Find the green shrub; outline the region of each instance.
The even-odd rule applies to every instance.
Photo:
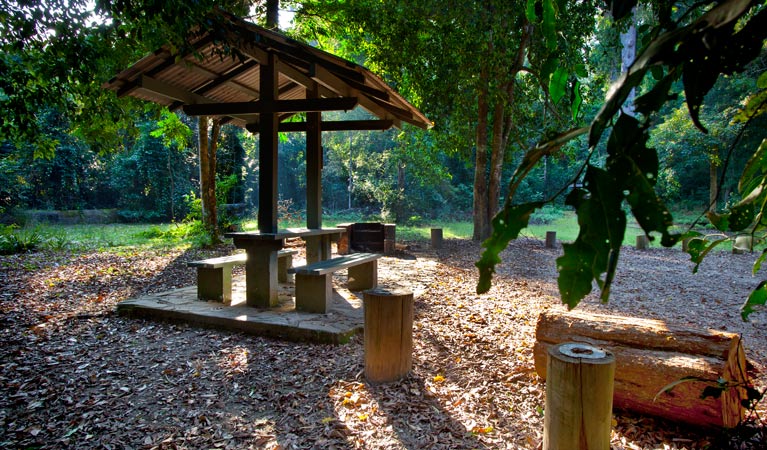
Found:
[[[44,240],[44,237],[37,228],[24,230],[18,230],[16,226],[11,225],[0,228],[0,254],[15,254],[27,252],[37,249]]]
[[[561,208],[551,204],[547,204],[539,210],[535,211],[530,218],[530,224],[549,224],[564,217],[565,211]]]

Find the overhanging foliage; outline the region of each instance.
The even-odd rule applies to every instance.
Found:
[[[767,11],[759,1],[730,0],[723,2],[699,2],[680,14],[672,14],[671,4],[659,7],[657,25],[649,32],[652,38],[629,68],[614,84],[589,128],[588,146],[593,151],[608,128],[607,159],[603,168],[588,159],[583,166],[583,187],[574,189],[567,195],[567,203],[576,209],[581,233],[574,242],[564,246],[564,255],[558,259],[559,287],[563,302],[573,309],[591,290],[594,282],[601,289],[603,302],[608,299],[626,224],[624,206],[628,206],[645,233],[653,240],[651,233],[659,233],[663,246],[672,246],[684,237],[694,236],[671,233],[672,217],[665,205],[654,192],[660,166],[657,151],[647,146],[649,128],[665,104],[675,97],[673,90],[676,81],[681,80],[690,117],[701,132],[708,132],[700,120],[700,111],[705,97],[720,77],[739,73],[760,54],[767,36]],[[506,203],[492,224],[497,228],[484,245],[486,249],[479,263],[480,279],[477,289],[480,293],[488,291],[495,265],[500,262],[499,254],[527,223],[526,218],[539,204],[516,205],[514,201],[519,179],[529,172],[529,164],[540,159],[547,149],[558,148],[581,133],[570,133],[539,145],[530,151],[512,179]],[[752,235],[764,230],[763,212],[767,203],[767,168],[763,154],[764,145],[754,151],[754,157],[744,172],[740,185],[743,200],[726,213],[711,216],[712,222],[724,231],[739,232],[749,228]],[[622,113],[621,109],[631,91],[646,81],[649,72],[655,79],[653,87],[636,100],[637,119]],[[764,111],[765,99],[763,82],[742,110],[743,121],[748,122]],[[613,17],[619,19],[629,13],[637,2],[629,0],[609,2]],[[690,254],[697,262],[717,244],[701,242],[690,244]],[[758,303],[763,305],[765,296],[759,293],[762,285],[744,304],[744,319]],[[509,224],[515,224],[513,233],[509,231]],[[565,195],[566,188],[556,195]]]

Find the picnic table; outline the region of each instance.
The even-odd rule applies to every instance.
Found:
[[[332,227],[330,228],[289,228],[275,232],[234,232],[226,233],[225,237],[232,238],[235,246],[245,250],[248,256],[245,264],[246,290],[246,302],[248,306],[266,308],[277,306],[278,302],[277,292],[278,282],[278,264],[277,260],[278,252],[285,246],[285,239],[298,237],[304,240],[306,244],[306,260],[308,264],[329,259],[331,255],[331,241],[338,238],[346,229]]]

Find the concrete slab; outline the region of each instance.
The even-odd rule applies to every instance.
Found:
[[[228,306],[222,303],[197,300],[196,285],[122,301],[117,306],[118,313],[128,316],[171,321],[272,337],[288,340],[335,344],[346,343],[354,335],[362,332],[364,323],[362,292],[350,292],[346,287],[347,275],[342,271],[333,275],[333,292],[331,305],[327,314],[299,312],[295,310],[295,286],[293,280],[279,284],[277,307],[266,309],[247,307],[245,301],[245,282],[244,275],[233,277],[232,303]],[[416,298],[439,279],[436,260],[425,255],[417,257],[413,253],[396,257],[383,257],[378,261],[378,286],[398,286],[411,290]],[[304,263],[300,259],[297,264]]]
[[[126,300],[117,304],[117,312],[122,315],[179,322],[295,341],[306,341],[331,344],[344,344],[354,335],[362,332],[364,319],[361,297],[341,287],[340,283],[334,283],[333,299],[327,314],[315,314],[296,311],[293,294],[294,286],[292,282],[281,283],[278,292],[279,304],[276,308],[262,309],[245,306],[245,280],[243,275],[233,281],[232,303],[228,305],[218,302],[197,300],[196,286],[192,286]]]

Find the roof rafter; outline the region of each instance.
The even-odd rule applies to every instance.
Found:
[[[353,109],[358,103],[358,99],[353,97],[343,98],[307,99],[297,100],[278,100],[271,102],[264,102],[260,101],[250,102],[188,104],[183,106],[184,112],[191,116],[231,116],[251,114],[291,113],[315,111],[335,111],[342,110],[347,111]]]

